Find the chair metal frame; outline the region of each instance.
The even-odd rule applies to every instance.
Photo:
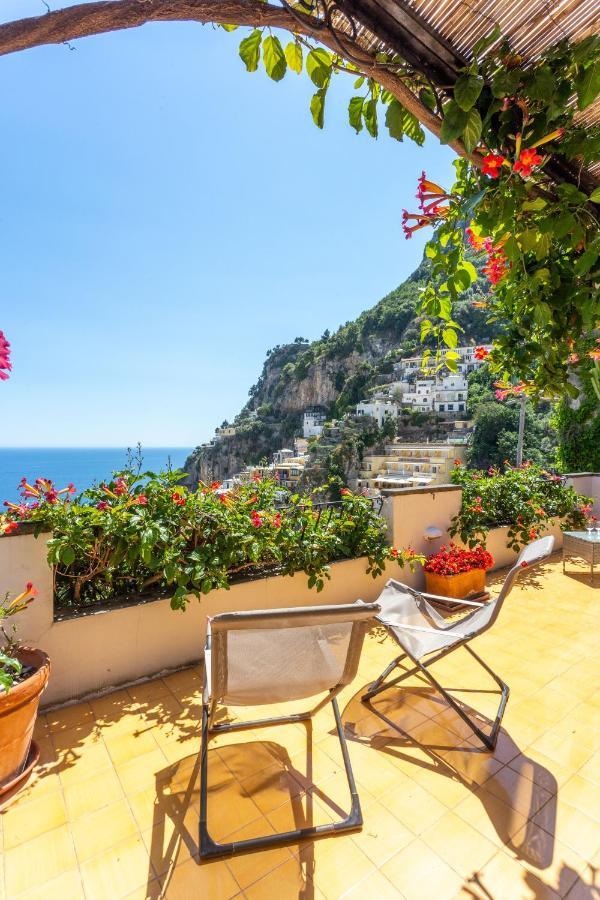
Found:
[[[384,621],[382,616],[377,617],[404,652],[391,662],[361,698],[366,704],[375,696],[397,685],[414,674],[419,673],[440,693],[451,707],[491,752],[495,749],[502,721],[510,693],[509,687],[468,644],[493,626],[502,605],[524,567],[529,570],[539,565],[547,559],[552,551],[554,538],[542,538],[525,547],[514,565],[509,571],[499,594],[492,602],[496,607],[488,623],[482,628],[470,634],[461,635],[459,630],[455,631],[458,640],[440,651],[432,650],[419,659],[410,653],[397,635],[396,630],[419,631],[431,632],[435,629],[406,624],[393,625]],[[463,646],[492,678],[500,689],[500,702],[490,732],[486,734],[453,696],[444,688],[430,671],[428,667]],[[407,592],[425,600],[441,601],[445,604],[480,608],[486,605],[480,602],[451,598],[415,590],[405,585],[401,585]],[[407,657],[414,666],[390,681],[384,681],[400,663]],[[524,561],[528,556],[528,552],[537,544],[550,548],[530,561]],[[460,620],[455,626],[460,629]]]
[[[215,699],[204,696],[202,711],[202,730],[200,786],[199,852],[201,859],[211,859],[229,857],[240,852],[249,852],[334,834],[360,830],[363,823],[362,812],[340,713],[336,698],[346,685],[342,683],[332,688],[318,704],[308,711],[289,715],[239,722],[214,724],[214,718],[218,703]],[[301,827],[290,831],[232,842],[221,843],[214,840],[208,831],[208,744],[211,734],[228,732],[253,728],[296,723],[308,721],[329,703],[331,703],[351,799],[350,811],[347,816],[333,823]],[[364,604],[375,614],[381,608],[376,604]],[[209,626],[207,637],[207,649],[210,653],[211,639]],[[303,609],[292,611],[301,614]]]

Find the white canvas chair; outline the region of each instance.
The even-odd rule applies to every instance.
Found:
[[[423,675],[442,695],[449,704],[490,750],[495,748],[499,730],[509,694],[509,688],[475,652],[468,643],[492,627],[498,617],[502,606],[520,573],[545,561],[552,552],[555,537],[549,536],[536,540],[523,548],[515,564],[508,573],[498,595],[486,603],[454,599],[417,591],[397,581],[390,580],[377,600],[383,610],[377,617],[404,652],[394,659],[361,699],[366,702],[376,695],[396,685],[417,672]],[[501,698],[497,714],[490,733],[486,734],[467,714],[462,706],[442,687],[429,670],[429,666],[460,647],[464,647],[491,676],[500,688]],[[464,605],[473,609],[459,619],[448,620],[431,604],[429,600],[442,601],[446,604]],[[407,657],[414,666],[389,682],[384,680]]]
[[[362,826],[362,815],[335,695],[355,678],[365,633],[380,610],[379,604],[367,604],[359,600],[354,604],[226,613],[209,618],[205,654],[205,678],[203,698],[200,799],[200,857],[216,857],[358,828]],[[336,823],[300,828],[292,831],[230,843],[217,843],[210,837],[207,820],[208,778],[208,734],[241,729],[308,720],[330,701],[332,706],[351,797],[351,808],[348,816]],[[251,706],[287,702],[313,697],[326,692],[325,696],[307,712],[251,721],[215,724],[214,719],[218,704],[229,706]]]

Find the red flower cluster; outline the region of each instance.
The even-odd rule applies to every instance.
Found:
[[[347,488],[342,488],[340,491],[341,496],[350,496],[352,495],[352,491],[351,491]]]
[[[427,180],[425,171],[423,171],[419,179],[416,197],[419,201],[420,213],[413,214],[403,209],[402,224],[406,239],[410,238],[415,231],[436,223],[447,214],[449,207],[440,205],[444,200],[449,200],[451,196],[446,193],[442,187],[431,181]],[[414,220],[415,224],[410,226],[406,223]]]
[[[483,272],[488,278],[492,285],[496,285],[504,276],[510,268],[510,265],[503,249],[499,246],[492,246],[488,251],[488,261],[483,268]]]
[[[489,570],[493,566],[494,560],[490,553],[483,547],[478,547],[472,550],[459,548],[454,542],[450,542],[449,546],[443,545],[440,550],[428,557],[424,566],[425,571],[441,575],[452,575],[479,569]]]
[[[486,347],[481,346],[477,346],[474,351],[474,358],[477,360],[482,361],[486,359],[490,355],[490,351],[485,348]]]
[[[7,380],[10,376],[6,373],[12,370],[12,366],[10,359],[10,344],[6,339],[4,334],[0,329],[0,380]]]
[[[488,257],[487,262],[483,269],[483,271],[493,285],[497,284],[510,268],[509,262],[501,245],[495,245],[490,237],[482,237],[475,234],[471,228],[467,228],[465,232],[468,244],[477,252],[485,252]]]
[[[499,177],[501,172],[501,168],[505,161],[505,157],[499,154],[490,153],[482,159],[483,164],[482,168],[483,174],[487,175],[492,178],[495,179]]]
[[[184,506],[186,501],[185,502],[185,497],[176,491],[172,493],[171,498],[174,503],[179,506]]]
[[[251,513],[251,517],[252,525],[256,528],[260,528],[263,524],[263,520],[261,516],[257,511],[253,510]]]
[[[477,513],[483,513],[484,509],[481,504],[482,504],[482,498],[478,496],[475,499],[475,504],[469,508],[470,510]]]
[[[542,162],[543,158],[534,148],[526,148],[521,151],[513,166],[513,171],[520,173],[523,178],[531,177],[532,169],[537,166]]]

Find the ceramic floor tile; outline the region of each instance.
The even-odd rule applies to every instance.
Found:
[[[137,833],[138,827],[128,803],[124,800],[117,800],[101,809],[76,820],[71,827],[75,848],[80,863],[109,849],[120,841]]]
[[[64,825],[67,821],[67,815],[63,795],[59,792],[53,792],[19,806],[11,812],[4,823],[4,851],[9,850],[59,826]]]
[[[406,900],[440,900],[440,898],[451,898],[458,892],[462,880],[422,839],[416,839],[387,862],[381,869],[382,873]]]
[[[176,900],[198,900],[205,897],[217,900],[227,900],[240,894],[240,889],[225,861],[217,861],[201,864],[190,858],[161,878],[162,896]]]
[[[114,900],[125,896],[132,891],[154,880],[155,874],[150,863],[148,851],[139,835],[134,835],[117,843],[107,850],[81,863],[80,868],[85,892],[86,900]]]
[[[82,816],[87,815],[100,809],[114,801],[123,798],[123,790],[115,772],[111,770],[106,770],[81,781],[74,785],[65,788],[64,794],[69,820],[74,821]]]
[[[5,853],[5,878],[7,895],[10,900],[25,891],[39,886],[76,867],[77,863],[71,832],[66,824],[21,844]]]

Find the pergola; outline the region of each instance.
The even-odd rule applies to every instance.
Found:
[[[251,0],[105,0],[92,0],[39,16],[0,25],[0,55],[50,43],[60,43],[92,35],[139,26],[156,21],[188,21],[276,27],[312,37],[357,65],[363,72],[381,83],[434,134],[440,134],[441,116],[421,102],[416,91],[389,66],[376,58],[382,52],[398,56],[439,90],[451,92],[459,71],[471,60],[476,42],[498,25],[503,37],[509,40],[512,50],[527,62],[534,63],[543,52],[563,38],[575,44],[598,31],[598,0],[465,0],[282,0],[280,5]],[[557,181],[572,180],[589,194],[600,180],[600,161],[586,170],[568,167],[563,161],[550,160],[545,170]],[[600,123],[600,99],[576,116],[576,121],[590,128]],[[458,140],[450,144],[461,156],[467,153]]]

